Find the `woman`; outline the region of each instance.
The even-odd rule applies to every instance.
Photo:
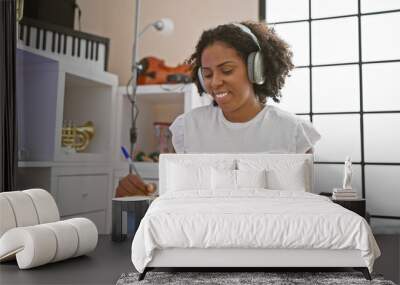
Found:
[[[196,47],[195,51],[188,61],[193,66],[192,77],[200,92],[206,92],[213,97],[213,104],[195,109],[184,115],[179,116],[170,127],[172,134],[172,142],[177,153],[241,153],[258,152],[281,153],[302,153],[311,152],[314,145],[321,137],[309,122],[304,121],[289,113],[267,103],[269,98],[278,103],[281,96],[280,91],[284,84],[286,77],[293,66],[291,59],[292,55],[287,44],[263,23],[251,22],[245,22],[240,24],[225,24],[203,32]]]
[[[264,152],[287,153],[304,153],[311,150],[314,144],[320,137],[317,131],[308,123],[299,119],[293,115],[278,108],[267,104],[267,98],[279,103],[280,90],[283,86],[287,75],[293,67],[291,59],[292,55],[287,44],[263,23],[246,22],[242,24],[232,24],[222,25],[204,32],[200,38],[195,51],[189,60],[193,67],[192,77],[200,91],[205,91],[212,96],[215,104],[195,109],[183,116],[178,117],[171,127],[173,138],[173,144],[177,153],[218,152]],[[258,57],[253,56],[258,52]]]

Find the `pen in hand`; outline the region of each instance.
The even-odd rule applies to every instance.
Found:
[[[128,150],[123,146],[121,146],[121,151],[124,157],[129,163],[130,168],[129,169],[130,174],[132,174],[132,167],[137,175],[141,180],[142,178],[139,173],[135,167],[134,163],[133,163],[132,159],[129,154]],[[151,194],[150,195],[154,194],[155,190],[156,190],[155,185],[151,184],[147,184],[146,187],[148,193],[147,195]]]
[[[132,168],[138,177],[142,178],[141,177],[135,166],[131,157],[129,154],[128,150],[123,146],[121,146],[121,151],[124,157],[129,163],[129,173],[132,174]]]
[[[130,162],[132,162],[132,160],[127,150],[124,146],[121,146],[121,151],[125,159],[129,161]]]

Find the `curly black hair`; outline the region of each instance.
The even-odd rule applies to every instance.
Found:
[[[276,102],[280,102],[281,93],[280,91],[284,84],[286,77],[293,68],[292,57],[292,52],[289,47],[289,45],[278,36],[273,29],[267,27],[267,23],[261,23],[253,21],[246,21],[241,23],[249,28],[257,38],[260,46],[264,61],[266,80],[262,85],[253,84],[255,93],[261,103],[265,105],[267,97],[271,97]],[[232,24],[224,24],[203,32],[196,46],[195,51],[187,61],[192,67],[192,79],[201,94],[205,91],[202,87],[197,76],[198,70],[201,66],[201,57],[204,49],[210,46],[216,42],[223,42],[237,51],[239,55],[247,65],[247,58],[250,53],[258,50],[258,47],[252,38],[238,27]]]

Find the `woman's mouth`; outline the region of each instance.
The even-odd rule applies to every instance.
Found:
[[[222,92],[220,93],[215,93],[214,96],[215,99],[218,104],[223,104],[227,102],[227,100],[228,102],[231,96],[230,93],[226,92]]]

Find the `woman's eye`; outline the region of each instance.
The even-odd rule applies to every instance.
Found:
[[[233,71],[233,69],[231,68],[227,68],[225,69],[221,69],[220,72],[221,73],[224,75],[230,75]],[[204,72],[203,74],[203,78],[206,79],[211,79],[213,77],[213,73],[209,72]]]
[[[231,74],[233,70],[231,69],[225,69],[227,70],[222,70],[223,73],[227,75]]]

